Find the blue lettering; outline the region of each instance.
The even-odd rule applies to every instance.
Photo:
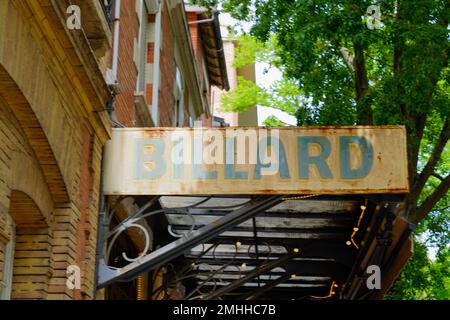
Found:
[[[134,171],[134,178],[138,180],[149,180],[161,178],[165,174],[166,168],[165,162],[163,158],[165,146],[161,139],[136,139],[136,145]]]
[[[339,150],[340,170],[340,174],[342,179],[358,179],[366,177],[370,171],[373,165],[373,150],[372,146],[368,140],[364,137],[354,136],[341,136],[340,139]],[[357,144],[362,154],[360,167],[355,169],[351,169],[350,152],[350,144]]]
[[[203,142],[201,138],[195,138],[194,141],[194,161],[192,169],[192,173],[193,179],[208,180],[212,180],[217,179],[217,175],[218,176],[216,171],[204,171],[202,162],[203,160]]]
[[[318,170],[321,177],[327,179],[332,179],[333,177],[329,167],[326,162],[326,159],[330,156],[331,152],[331,145],[329,141],[324,137],[298,137],[298,163],[299,179],[309,179],[309,165],[315,165]],[[309,144],[315,143],[320,145],[321,149],[321,154],[318,156],[309,156]]]
[[[235,171],[235,139],[233,138],[227,138],[226,141],[226,159],[225,170],[224,175],[225,179],[238,180],[247,180],[248,178],[248,173],[244,171]]]
[[[265,142],[264,139],[261,139],[258,146],[259,152],[258,150],[257,162],[254,173],[254,179],[259,180],[261,179],[261,168],[271,168],[271,163],[266,164],[262,164],[259,155],[267,153],[267,147],[272,144],[272,139],[276,139],[279,146],[279,151],[278,155],[279,169],[278,169],[281,179],[290,179],[290,174],[284,146],[282,142],[278,138],[267,137]],[[271,152],[276,152],[272,148]]]

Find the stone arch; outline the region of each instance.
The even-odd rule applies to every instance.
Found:
[[[45,217],[37,205],[32,198],[25,193],[17,190],[12,190],[10,198],[10,216],[13,218],[16,225],[16,228],[20,229],[41,228],[47,228],[48,224]]]
[[[10,197],[10,206],[9,213],[15,223],[16,228],[15,233],[15,238],[11,298],[14,299],[46,299],[48,292],[48,285],[52,272],[50,254],[51,256],[49,230],[47,220],[37,205],[26,193],[16,190],[12,190]]]
[[[54,206],[53,202],[47,183],[39,166],[35,159],[32,158],[26,154],[21,152],[13,152],[11,156],[11,177],[8,185],[11,190],[18,190],[28,195],[35,203],[45,220],[50,224],[52,219],[53,206]]]
[[[35,154],[37,160],[41,168],[51,194],[52,198],[55,203],[64,203],[70,200],[68,192],[63,177],[62,173],[57,163],[56,159],[46,135],[41,126],[39,121],[21,90],[2,65],[0,63],[0,97],[4,100],[11,110],[18,121],[29,143]]]

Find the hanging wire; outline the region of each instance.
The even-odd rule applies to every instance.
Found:
[[[292,200],[301,200],[310,198],[322,195],[320,194],[312,194],[310,195],[298,196],[286,197],[282,198],[283,201]]]
[[[309,296],[310,299],[315,300],[330,299],[328,298],[334,297],[332,296],[336,294],[335,293],[334,289],[338,287],[338,284],[337,286],[336,281],[332,281],[332,283],[330,287],[328,295],[324,296]]]
[[[347,245],[351,245],[355,246],[356,249],[359,249],[359,247],[354,240],[355,235],[356,235],[359,230],[360,226],[361,223],[367,208],[367,205],[368,201],[366,198],[365,203],[365,204],[360,206],[360,207],[362,210],[358,220],[357,224],[353,229],[353,231],[351,235],[350,239],[351,240],[346,242]]]
[[[238,247],[235,243],[235,251],[233,256],[228,263],[225,264],[221,267],[213,272],[206,280],[201,283],[189,294],[185,297],[186,300],[190,298],[194,293],[199,291],[199,289],[203,287],[209,280],[214,278],[214,275],[216,275],[227,268],[229,266],[233,263],[236,258],[238,250]],[[212,253],[213,257],[213,260],[217,260],[215,253],[216,248],[215,247]]]
[[[185,267],[176,274],[175,280],[171,280],[167,285],[169,287],[176,284],[176,282],[179,282],[186,279],[193,278],[197,276],[197,274],[192,274],[186,275],[191,271],[193,271],[199,259],[216,246],[220,244],[218,243],[211,245],[206,251],[203,243],[202,246],[202,252],[197,256],[195,261],[189,265]],[[161,286],[157,288],[156,287],[155,291],[159,290],[160,292],[163,288],[163,286]],[[209,275],[209,273],[206,274]]]

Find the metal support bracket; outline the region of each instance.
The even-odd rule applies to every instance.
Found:
[[[203,243],[251,218],[259,213],[264,211],[274,206],[282,201],[283,195],[273,195],[269,196],[259,196],[244,206],[224,216],[210,224],[183,236],[179,239],[149,254],[141,256],[135,259],[129,264],[121,268],[114,268],[107,265],[104,259],[100,262],[98,277],[98,287],[100,288],[117,281],[130,281],[145,272],[155,269],[176,258],[197,245]]]

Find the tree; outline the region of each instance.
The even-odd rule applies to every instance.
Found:
[[[270,88],[264,88],[251,81],[238,77],[237,86],[235,89],[223,94],[221,98],[221,104],[223,111],[241,112],[257,105],[274,108],[285,112],[293,116],[297,115],[299,109],[298,107],[304,103],[305,99],[301,90],[295,80],[284,78],[273,82]],[[275,37],[271,37],[267,42],[263,42],[250,35],[244,34],[235,37],[237,45],[235,49],[235,58],[233,62],[233,66],[238,69],[257,62],[263,63],[267,65],[282,68],[281,62],[278,53],[279,48]],[[264,120],[264,124],[268,126],[285,126],[286,124],[279,120],[274,115]]]
[[[286,126],[286,123],[285,123],[280,120],[275,116],[271,115],[266,118],[263,123],[265,126],[272,127],[281,127]]]
[[[450,136],[450,70],[448,65],[450,52],[448,29],[450,13],[450,0],[413,0],[379,1],[377,6],[372,5],[373,1],[283,0],[222,0],[221,6],[236,18],[254,22],[251,32],[259,41],[268,42],[275,38],[278,46],[277,55],[286,78],[296,83],[303,98],[296,113],[300,124],[337,125],[368,125],[401,124],[406,126],[408,133],[408,169],[411,191],[407,198],[403,216],[415,225],[423,220],[449,191],[450,177],[448,165],[442,163],[442,154],[448,152],[448,143]],[[218,4],[219,0],[201,0],[193,2],[210,6]],[[378,11],[382,17],[380,22],[377,16]]]
[[[298,125],[378,125],[397,124],[406,126],[408,143],[408,169],[411,192],[407,197],[404,210],[401,214],[409,221],[417,225],[414,233],[416,253],[407,265],[388,297],[399,299],[450,299],[449,285],[450,201],[450,152],[449,148],[450,128],[450,76],[449,61],[450,55],[449,34],[450,0],[391,0],[379,1],[335,0],[199,0],[200,4],[213,6],[219,3],[224,11],[228,11],[237,19],[253,23],[251,34],[258,44],[250,55],[242,56],[272,63],[283,71],[285,83],[295,84],[300,95],[294,113],[290,107],[288,113],[297,115]],[[285,96],[275,88],[269,88],[265,100],[277,108]],[[433,262],[427,257],[427,248],[431,245],[437,247],[437,258]],[[279,125],[275,118],[270,118],[268,124]],[[261,43],[269,46],[269,50],[261,50]]]
[[[427,254],[427,247],[421,242],[416,239],[414,242],[415,252],[413,256],[402,271],[398,280],[385,298],[388,300],[414,300],[425,299],[450,300],[450,248],[446,248],[438,253],[435,261],[431,261]]]

